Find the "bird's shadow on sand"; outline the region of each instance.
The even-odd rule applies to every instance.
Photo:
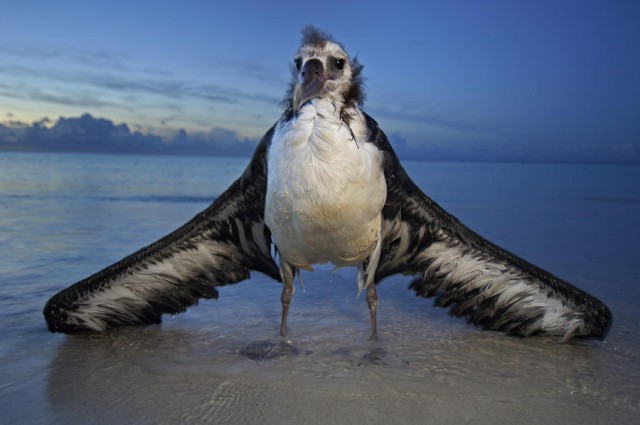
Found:
[[[372,368],[387,367],[397,359],[382,343],[372,344],[363,336],[363,343],[340,347],[309,346],[303,342],[282,339],[278,336],[251,341],[235,336],[215,336],[206,332],[174,329],[163,329],[160,325],[144,328],[121,329],[107,334],[65,336],[49,366],[46,392],[55,420],[72,423],[80,421],[88,415],[101,417],[100,423],[115,423],[133,418],[145,419],[141,412],[155,409],[154,415],[175,408],[176,400],[181,399],[186,403],[199,403],[193,394],[210,394],[223,382],[260,382],[265,385],[293,378],[305,379],[310,376],[331,378],[334,367],[345,373]]]
[[[560,344],[545,338],[520,339],[489,332],[474,331],[409,346],[389,335],[378,341],[368,341],[363,334],[360,341],[353,342],[353,337],[321,340],[289,340],[278,337],[249,340],[237,335],[215,335],[203,330],[165,329],[160,325],[145,328],[125,328],[106,334],[65,337],[49,367],[47,395],[53,405],[63,406],[70,402],[75,405],[82,400],[89,403],[112,398],[118,394],[131,393],[131,388],[148,388],[158,381],[193,381],[197,387],[199,381],[226,379],[251,379],[275,381],[291,377],[322,376],[328,379],[383,374],[389,377],[405,378],[409,376],[429,380],[438,379],[454,383],[466,379],[499,381],[505,376],[512,380],[525,379],[542,373],[553,380],[562,381],[564,376],[581,376],[588,380],[601,365],[592,345]]]

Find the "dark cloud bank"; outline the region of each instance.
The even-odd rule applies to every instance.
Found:
[[[171,136],[162,136],[130,130],[126,124],[116,124],[109,119],[95,118],[88,113],[76,118],[60,118],[54,123],[46,119],[30,124],[16,122],[0,125],[0,151],[47,152],[69,152],[186,155],[251,156],[259,140],[239,137],[233,130],[215,128],[205,133],[190,133],[180,129]],[[389,133],[389,139],[399,157],[406,160],[424,160],[532,162],[589,162],[640,163],[640,156],[636,144],[619,150],[601,146],[588,149],[574,149],[569,145],[557,146],[553,149],[540,147],[535,144],[504,144],[491,146],[487,143],[476,143],[465,146],[410,145],[399,133]]]
[[[89,113],[76,118],[60,118],[52,126],[47,119],[28,125],[17,123],[10,125],[0,124],[0,150],[9,151],[116,153],[141,154],[246,156],[251,155],[259,141],[240,137],[234,132],[226,129],[215,128],[206,133],[189,133],[180,129],[174,136],[166,137],[133,131],[125,124],[115,124],[108,119],[92,117]]]
[[[89,113],[76,118],[60,118],[54,123],[46,119],[28,125],[17,121],[6,125],[0,124],[0,151],[43,152],[69,152],[192,155],[245,156],[250,156],[254,151],[259,139],[240,138],[234,131],[221,128],[215,128],[205,133],[189,133],[184,130],[178,130],[173,136],[163,137],[158,135],[133,131],[125,124],[116,124],[108,119],[92,117]],[[434,152],[427,152],[423,155],[406,146],[405,141],[398,135],[390,135],[391,140],[396,139],[400,153],[410,158],[419,159],[433,158]],[[437,159],[441,159],[439,153],[435,152]]]

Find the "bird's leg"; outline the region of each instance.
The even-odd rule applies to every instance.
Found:
[[[294,290],[293,286],[287,286],[286,283],[283,287],[282,296],[281,294],[282,311],[280,331],[280,336],[286,336],[286,324],[289,308],[293,294]]]
[[[373,283],[368,286],[366,294],[366,298],[369,308],[370,312],[371,324],[371,335],[370,340],[374,341],[378,340],[377,331],[377,312],[378,300],[377,289],[375,283]]]
[[[294,276],[294,268],[286,264],[281,264],[281,275],[283,282],[283,289],[281,297],[282,309],[281,323],[280,330],[280,334],[282,337],[286,336],[286,325],[289,308],[293,296],[294,290],[293,282]]]

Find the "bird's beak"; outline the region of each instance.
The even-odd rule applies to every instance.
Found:
[[[297,84],[294,90],[293,106],[294,112],[297,112],[302,105],[308,101],[320,95],[328,78],[321,60],[313,58],[307,61],[303,66],[300,72],[300,76],[303,80]]]

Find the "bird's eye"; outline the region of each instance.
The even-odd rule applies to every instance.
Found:
[[[294,59],[294,63],[297,70],[300,71],[300,70],[302,66],[302,58],[298,57]]]
[[[335,60],[335,64],[338,69],[341,70],[343,69],[345,64],[345,60],[340,58],[338,58]]]

